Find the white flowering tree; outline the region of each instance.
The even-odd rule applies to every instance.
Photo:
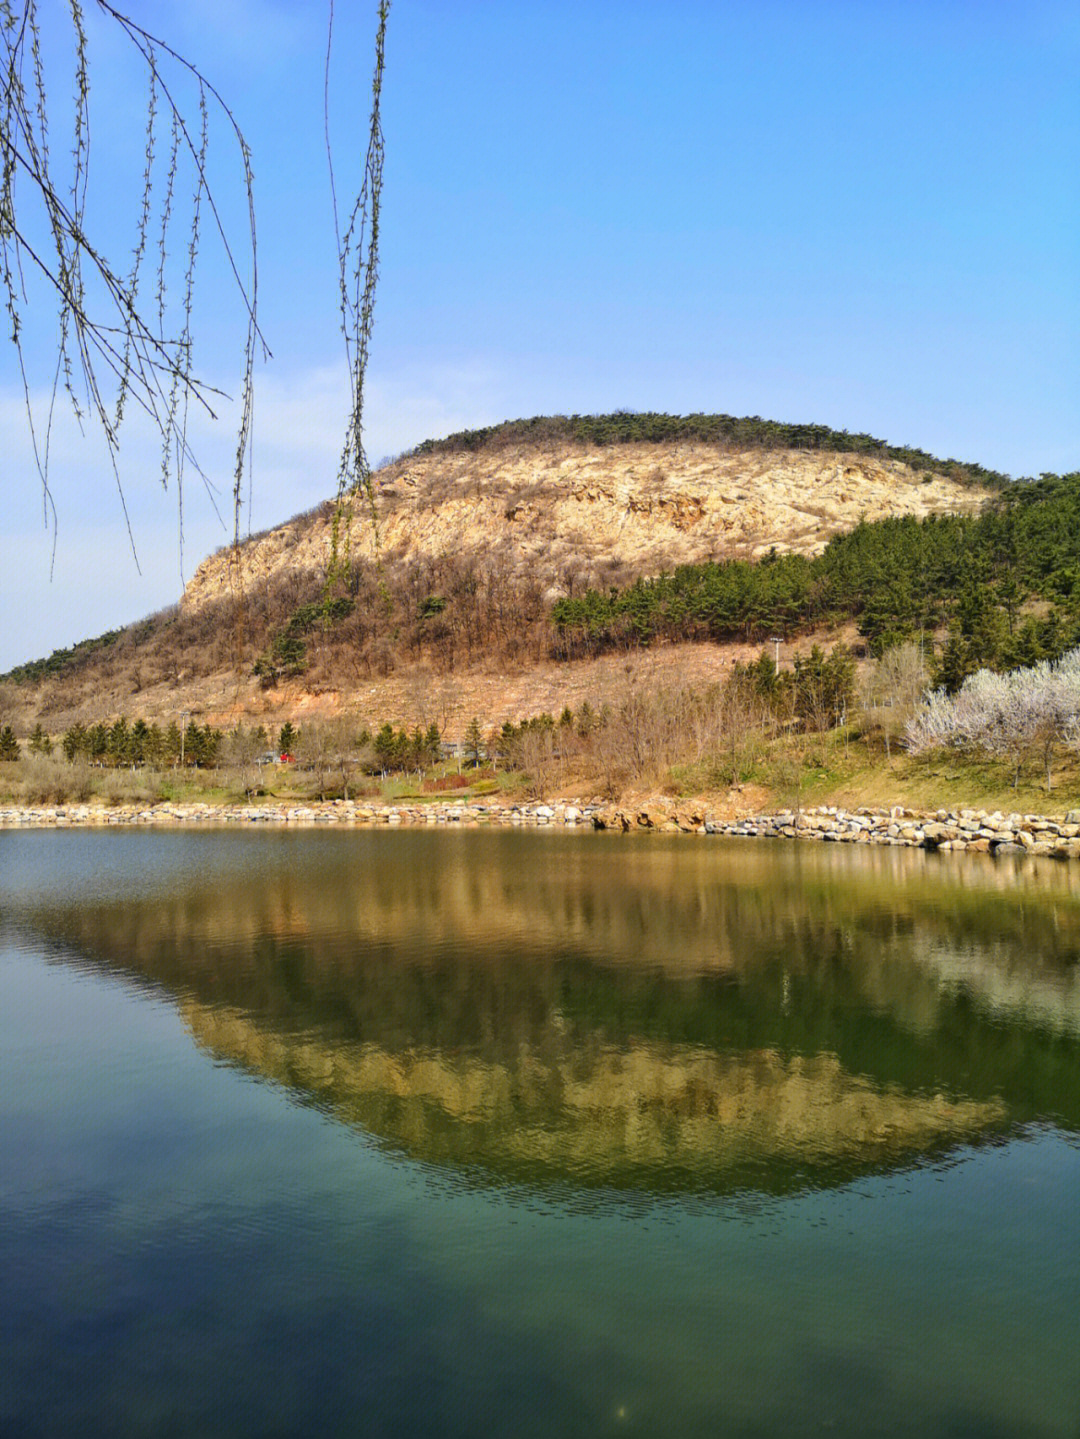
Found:
[[[1052,787],[1054,754],[1059,745],[1080,748],[1080,649],[1075,649],[1056,662],[1047,661],[1000,676],[984,669],[969,677],[953,698],[940,689],[928,695],[906,727],[907,749],[915,755],[940,747],[978,751],[1010,763],[1016,788],[1024,762],[1033,754],[1039,754],[1049,791]]]

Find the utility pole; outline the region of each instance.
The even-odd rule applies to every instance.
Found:
[[[181,737],[180,768],[184,769],[185,751],[186,723],[189,717],[189,712],[185,710],[181,712]]]

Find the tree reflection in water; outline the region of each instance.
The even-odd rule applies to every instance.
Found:
[[[66,901],[46,900],[48,857],[37,882],[8,878],[5,913],[69,961],[89,962],[171,992],[196,1040],[219,1058],[275,1082],[394,1149],[450,1170],[462,1182],[659,1193],[782,1192],[941,1159],[957,1146],[997,1140],[1037,1121],[1080,1132],[1080,905],[1065,868],[899,852],[685,840],[503,832],[309,833],[100,835],[107,885],[90,869]],[[71,836],[50,837],[58,863]]]

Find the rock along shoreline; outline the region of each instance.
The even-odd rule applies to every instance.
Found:
[[[1039,815],[968,809],[917,812],[902,807],[845,809],[830,805],[723,819],[692,803],[630,807],[568,802],[552,803],[445,802],[391,805],[341,800],[307,804],[225,805],[186,803],[107,807],[85,804],[30,807],[0,806],[0,830],[32,828],[103,828],[120,826],[201,827],[429,826],[591,828],[619,833],[675,831],[692,834],[803,840],[996,854],[1043,855],[1061,860],[1080,859],[1080,810],[1070,810],[1062,820]]]

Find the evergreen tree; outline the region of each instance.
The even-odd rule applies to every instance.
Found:
[[[579,708],[577,715],[577,733],[583,738],[587,736],[597,727],[598,719],[596,714],[588,700],[584,700]]]
[[[442,750],[441,735],[437,724],[433,721],[429,726],[424,737],[424,748],[427,764],[437,764],[441,757]]]
[[[474,768],[478,768],[483,754],[484,745],[482,729],[478,718],[474,715],[470,721],[465,734],[465,745],[466,755],[471,761]]]
[[[80,723],[75,723],[64,735],[61,742],[64,755],[69,763],[73,763],[77,758],[86,756],[88,749],[88,733],[86,727]]]
[[[221,745],[221,732],[207,724],[201,730],[198,743],[198,761],[201,768],[214,768],[217,763]]]
[[[385,722],[374,737],[373,744],[376,761],[380,769],[384,774],[390,772],[395,766],[395,735],[391,723]]]
[[[104,723],[99,721],[88,731],[88,753],[91,761],[97,764],[103,764],[106,758],[109,740],[109,729]]]
[[[106,751],[106,756],[110,763],[115,766],[130,764],[132,760],[131,736],[126,718],[122,716],[114,722],[109,732]]]
[[[425,733],[417,726],[410,739],[409,748],[409,767],[419,769],[424,765],[426,757]]]
[[[149,727],[146,735],[144,748],[146,763],[152,767],[157,768],[162,764],[166,757],[166,737],[158,724],[154,722]]]
[[[134,764],[140,765],[146,763],[149,729],[144,719],[140,718],[132,725],[130,748],[131,759]]]
[[[14,761],[20,758],[21,750],[11,725],[4,725],[0,730],[0,761]]]
[[[201,731],[197,723],[192,718],[184,731],[181,751],[184,767],[199,767],[199,757],[201,745]]]
[[[175,767],[179,762],[182,747],[181,740],[181,731],[176,721],[172,721],[169,726],[164,738],[164,757],[167,762]]]
[[[35,754],[49,755],[52,751],[52,740],[45,732],[39,720],[35,727],[29,739],[29,747],[30,753]]]
[[[816,644],[808,656],[797,654],[793,660],[795,708],[797,716],[808,729],[823,730],[844,722],[854,694],[854,659],[846,646],[836,645],[827,657]]]
[[[286,721],[280,729],[278,745],[280,754],[292,754],[296,749],[299,737],[298,732],[290,721]]]
[[[773,656],[769,655],[767,651],[762,651],[758,659],[750,669],[754,691],[759,696],[770,698],[776,694],[778,685],[778,674],[776,664]]]

